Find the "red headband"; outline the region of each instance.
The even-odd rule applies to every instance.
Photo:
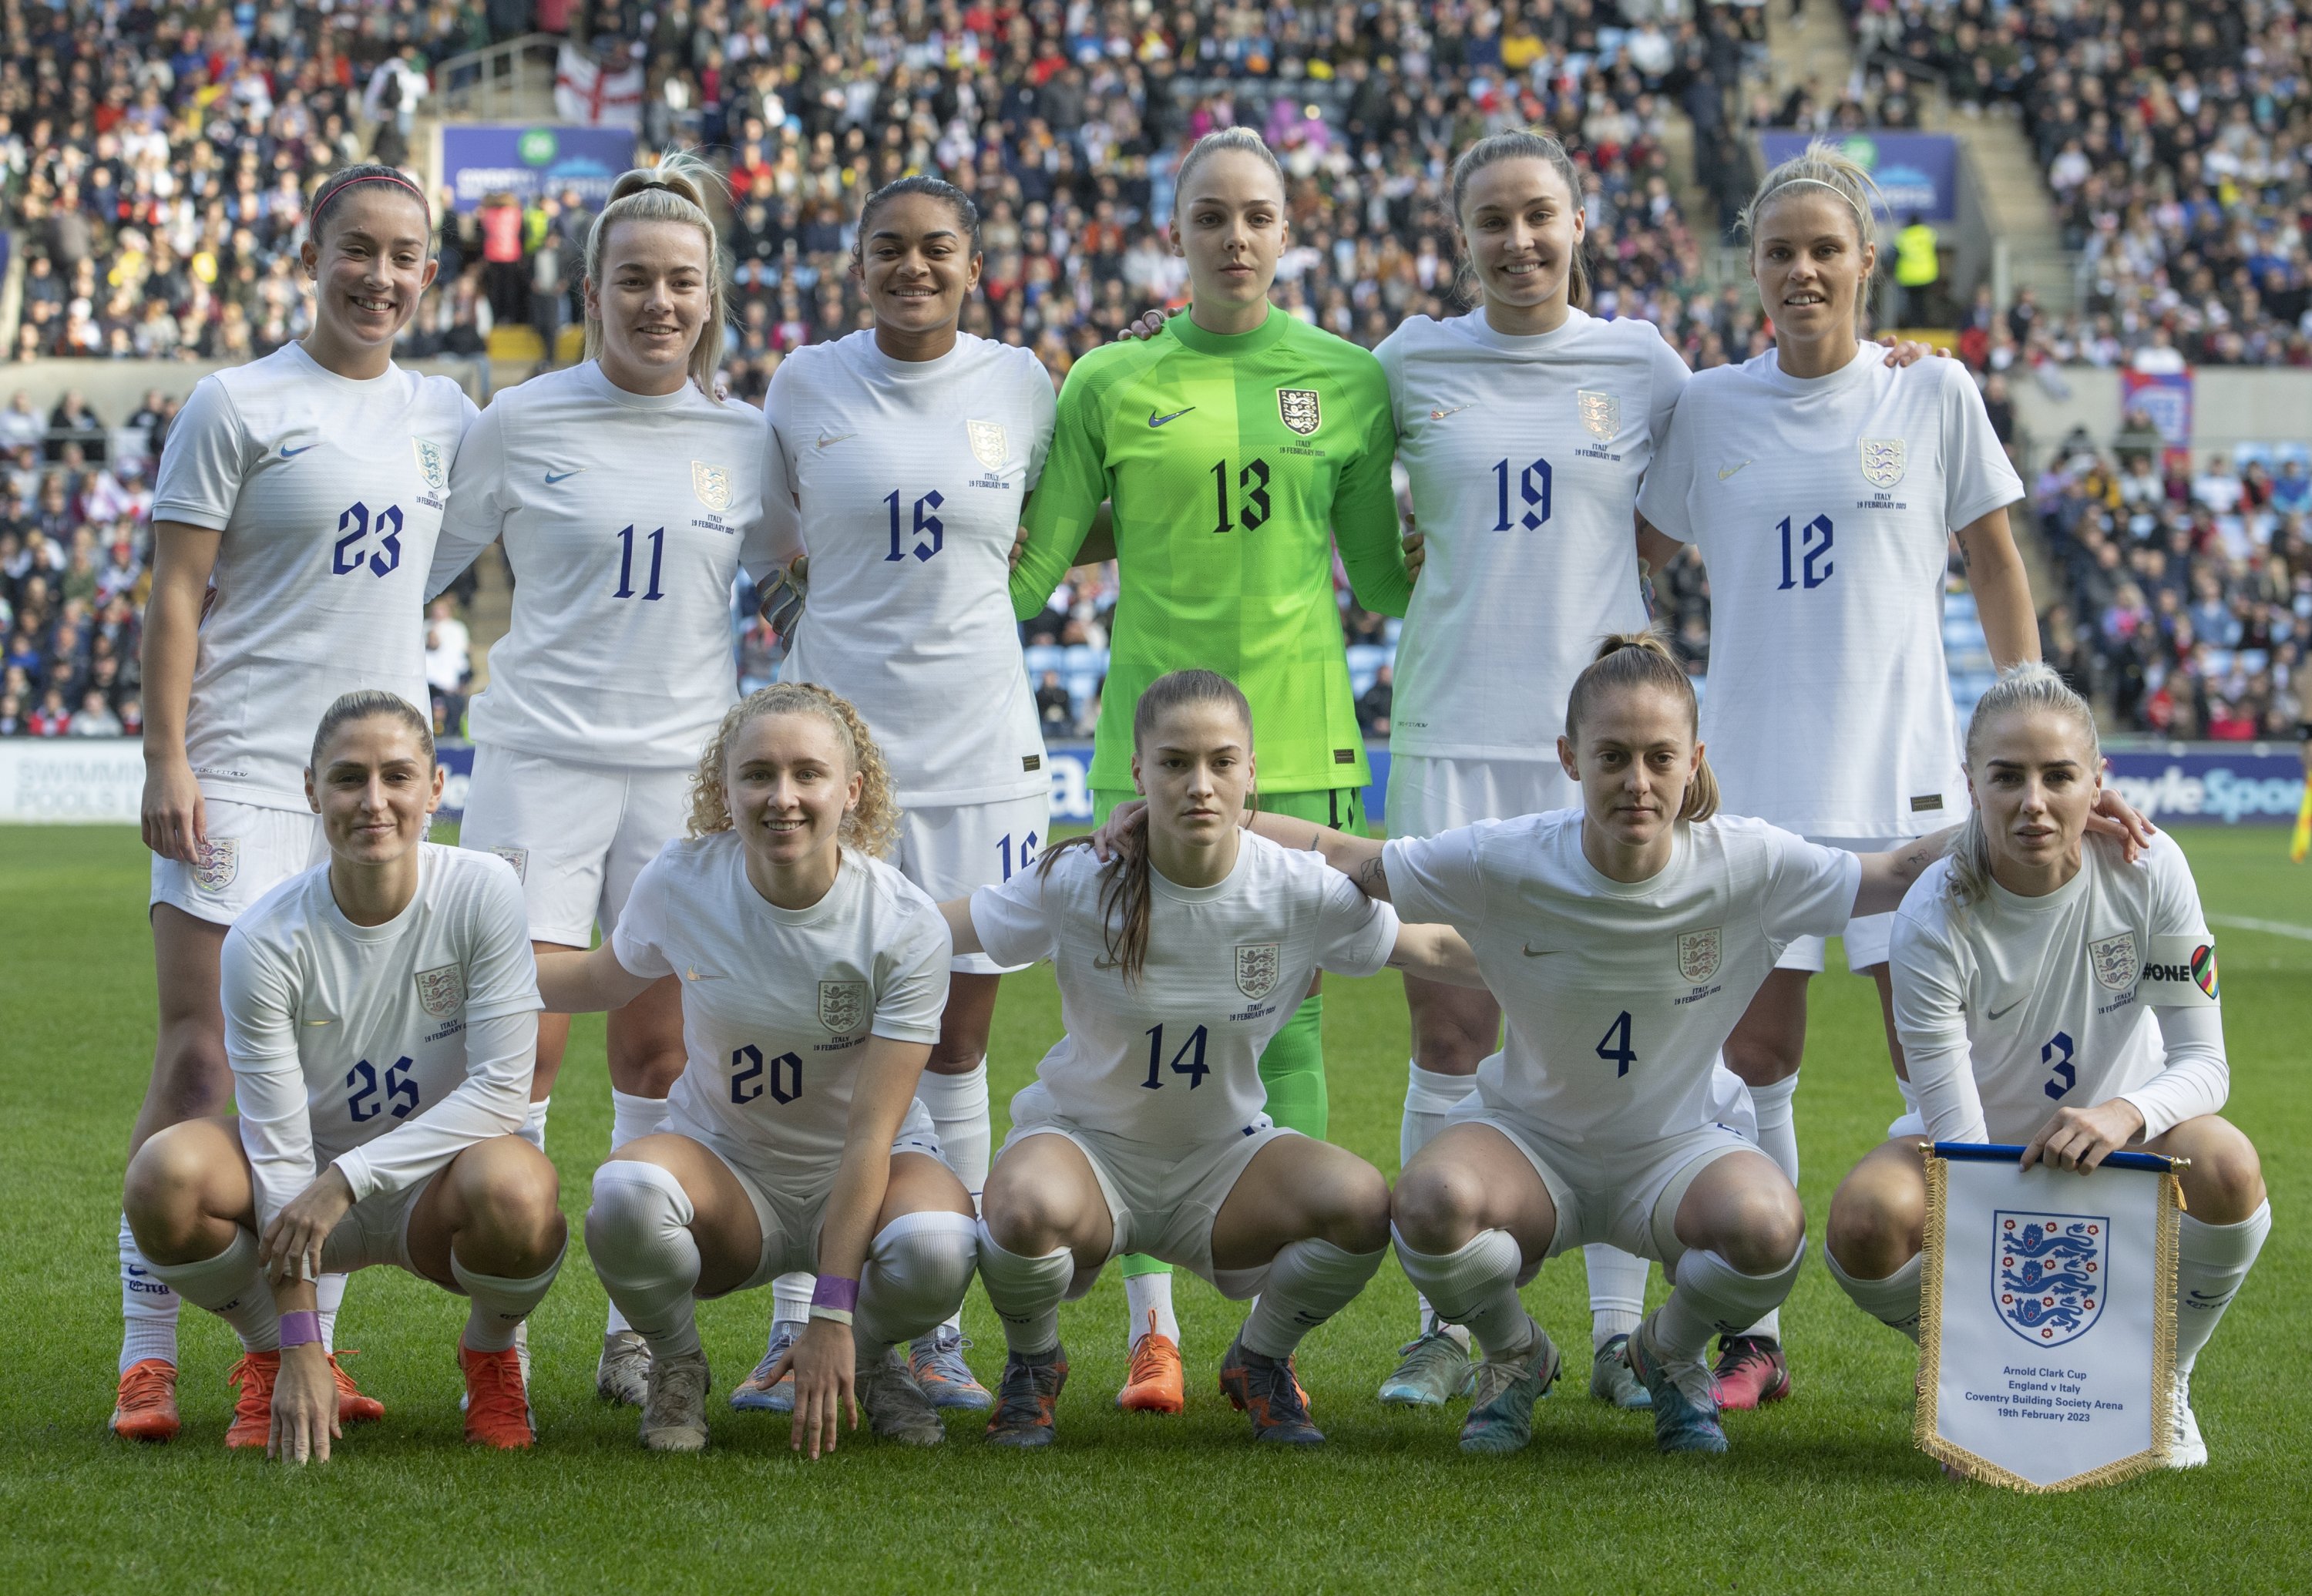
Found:
[[[367,173],[345,180],[330,191],[328,197],[333,198],[345,189],[364,182],[376,181],[390,182],[404,188],[420,201],[421,208],[427,216],[429,227],[431,223],[430,205],[416,185],[398,173]]]

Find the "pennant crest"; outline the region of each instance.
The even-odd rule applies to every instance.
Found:
[[[448,478],[448,464],[444,452],[439,444],[426,439],[412,438],[417,467],[422,478],[428,487],[438,491],[446,488]]]
[[[1585,390],[1577,392],[1577,402],[1580,419],[1586,431],[1601,443],[1610,443],[1618,433],[1620,425],[1618,399],[1614,394]]]
[[[1906,468],[1905,442],[1900,439],[1865,439],[1859,442],[1861,469],[1864,478],[1872,487],[1883,489],[1892,488],[1904,478]]]
[[[415,978],[420,1005],[425,1013],[437,1020],[447,1019],[457,1013],[464,1005],[466,998],[465,977],[461,968],[453,964],[417,972]]]
[[[2125,991],[2135,985],[2140,970],[2140,961],[2134,933],[2131,930],[2089,943],[2089,951],[2091,966],[2098,985],[2109,991]]]
[[[863,1028],[869,1017],[869,987],[864,981],[823,980],[819,983],[818,1015],[821,1025],[833,1034],[847,1035]]]
[[[1299,435],[1307,436],[1315,434],[1321,426],[1321,409],[1318,391],[1312,390],[1278,389],[1277,398],[1280,417],[1283,425]]]
[[[2077,1339],[2093,1327],[2102,1311],[2110,1229],[2108,1217],[1998,1210],[1993,1216],[1992,1293],[2001,1319],[2017,1336],[2036,1347],[2052,1348]]]
[[[976,459],[991,470],[1000,469],[1009,459],[1008,439],[1005,429],[999,422],[973,419],[967,421],[967,433],[970,450]]]
[[[1698,985],[1707,981],[1716,974],[1721,962],[1722,926],[1680,934],[1677,944],[1678,967],[1681,977],[1689,983]]]
[[[693,460],[691,463],[695,495],[709,511],[720,512],[729,507],[731,495],[731,482],[728,469]]]
[[[1271,943],[1260,944],[1239,944],[1235,950],[1235,979],[1239,991],[1248,999],[1258,1001],[1274,991],[1281,977],[1281,943]]]
[[[234,881],[238,873],[238,838],[212,838],[200,847],[193,870],[194,881],[203,891],[220,894]]]

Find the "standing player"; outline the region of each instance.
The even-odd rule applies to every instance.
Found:
[[[1378,1171],[1353,1154],[1273,1123],[1256,1060],[1317,969],[1365,976],[1387,965],[1476,978],[1466,946],[1437,927],[1406,927],[1323,864],[1239,829],[1256,777],[1255,731],[1245,696],[1217,673],[1192,670],[1159,677],[1136,699],[1132,782],[1147,801],[1141,819],[1113,828],[1117,856],[1103,865],[1087,841],[1050,850],[1037,868],[943,907],[958,946],[985,946],[1009,963],[1053,960],[1067,1030],[1012,1105],[1013,1127],[985,1191],[979,1258],[989,1297],[1004,1321],[1009,1353],[988,1439],[1012,1447],[1048,1445],[1067,1365],[1057,1337],[1059,1303],[1089,1290],[1106,1261],[1133,1247],[1194,1268],[1231,1298],[1259,1297],[1221,1365],[1221,1390],[1249,1415],[1257,1442],[1320,1443],[1289,1361],[1299,1341],[1361,1292],[1386,1255],[1388,1189]]]
[[[854,265],[874,311],[874,329],[795,351],[779,365],[766,401],[765,517],[779,557],[807,550],[810,606],[784,675],[825,685],[852,702],[877,732],[902,807],[896,865],[935,900],[962,896],[1029,865],[1048,830],[1049,784],[1039,726],[1005,596],[1011,551],[1050,442],[1055,402],[1050,379],[1031,352],[958,332],[961,306],[979,280],[978,212],[968,196],[933,177],[906,177],[876,192],[863,205]],[[990,1138],[985,1056],[1002,967],[980,953],[955,957],[940,1038],[918,1089],[946,1153],[975,1196],[985,1179]],[[950,1323],[913,1348],[912,1371],[937,1406],[985,1408],[991,1399],[963,1362],[960,1323]],[[779,1283],[766,1371],[801,1331],[811,1285],[807,1275]],[[751,1381],[732,1394],[734,1406],[786,1407],[793,1390]]]
[[[723,265],[704,197],[708,175],[694,159],[676,156],[620,176],[586,241],[586,361],[501,392],[477,421],[452,478],[452,501],[427,591],[445,589],[483,548],[501,538],[516,582],[510,631],[491,653],[491,682],[471,706],[475,761],[460,840],[508,859],[522,883],[539,949],[586,948],[597,925],[610,934],[636,875],[683,827],[689,767],[736,692],[728,628],[732,591],[742,563],[761,572],[758,419],[749,406],[712,397],[725,320]],[[679,987],[670,979],[610,1015],[607,1032],[615,1147],[655,1130],[684,1060]],[[620,1403],[643,1400],[647,1350],[612,1307],[597,1372],[598,1390]],[[542,1148],[547,1109],[569,1034],[567,1016],[550,1013],[543,1022],[529,1134]]]
[[[1265,836],[1312,847],[1406,916],[1459,928],[1508,1017],[1507,1043],[1479,1069],[1476,1091],[1400,1176],[1392,1209],[1400,1262],[1441,1318],[1468,1329],[1484,1355],[1460,1444],[1472,1452],[1515,1451],[1530,1439],[1533,1407],[1558,1374],[1558,1352],[1520,1304],[1517,1288],[1555,1252],[1600,1240],[1663,1263],[1674,1290],[1629,1337],[1629,1362],[1648,1389],[1661,1451],[1724,1451],[1707,1342],[1773,1310],[1789,1292],[1803,1258],[1804,1219],[1794,1188],[1774,1162],[1715,1118],[1712,1076],[1724,1039],[1791,939],[1835,929],[1855,908],[1892,904],[1940,848],[1934,841],[1858,859],[1749,819],[1714,818],[1718,794],[1697,737],[1695,692],[1682,668],[1655,636],[1609,636],[1570,694],[1559,757],[1583,807],[1381,844],[1264,815],[1254,823]]]
[[[568,1011],[615,1008],[666,979],[679,979],[689,1064],[676,1083],[663,1132],[619,1144],[595,1174],[587,1247],[607,1289],[652,1349],[640,1437],[652,1450],[695,1451],[705,1446],[709,1372],[695,1321],[695,1301],[761,1285],[790,1268],[817,1269],[807,1328],[766,1373],[775,1382],[793,1368],[798,1396],[792,1444],[816,1458],[836,1444],[838,1407],[866,1407],[876,1434],[920,1446],[944,1439],[939,1418],[893,1350],[897,1341],[928,1331],[961,1303],[976,1253],[970,1197],[942,1161],[927,1113],[912,1100],[948,994],[949,938],[933,903],[879,856],[892,846],[898,818],[885,762],[853,706],[815,684],[781,683],[759,689],[728,712],[697,764],[688,830],[642,872],[612,936],[592,952],[556,951],[540,962],[547,1000]]]
[[[1950,856],[1929,870],[1901,904],[1892,941],[1895,1015],[1927,1134],[1934,1140],[2026,1144],[2021,1163],[2091,1170],[2110,1152],[2129,1144],[2188,1159],[2176,1288],[2176,1367],[2170,1460],[2178,1469],[2205,1463],[2208,1452],[2188,1400],[2191,1369],[2255,1262],[2272,1224],[2255,1148],[2220,1114],[2229,1089],[2212,942],[2187,862],[2171,838],[2154,837],[2141,864],[2129,864],[2116,843],[2084,835],[2098,797],[2102,760],[2092,711],[2052,670],[2032,663],[2008,673],[1975,706],[1966,743],[1971,811]],[[1916,1135],[1882,1144],[1849,1174],[1832,1203],[1825,1255],[1834,1276],[1863,1310],[1916,1340],[1926,1193]]]
[[[144,637],[144,840],[153,854],[150,908],[160,1004],[154,1074],[131,1138],[131,1155],[162,1127],[223,1111],[232,1090],[218,992],[220,951],[229,925],[272,887],[320,859],[325,848],[303,794],[304,732],[341,693],[374,686],[424,703],[422,598],[451,469],[475,409],[454,382],[397,368],[390,348],[434,276],[430,214],[420,192],[392,167],[360,164],[332,175],[314,193],[302,263],[315,285],[313,331],[264,359],[202,379],[171,431],[155,487],[155,566]],[[144,1267],[124,1215],[118,1236],[125,1326],[114,1432],[163,1442],[176,1433],[177,1297]],[[344,1418],[374,1420],[384,1411],[337,1372]],[[345,1281],[333,1274],[319,1292],[325,1351]]]
[[[528,1448],[535,1438],[514,1335],[558,1272],[566,1240],[553,1165],[519,1136],[534,1057],[539,999],[519,887],[499,861],[423,841],[444,782],[424,715],[396,694],[368,689],[339,697],[319,720],[305,779],[328,860],[276,886],[241,915],[223,942],[221,989],[238,1117],[195,1118],[155,1134],[130,1163],[123,1205],[155,1277],[228,1321],[244,1344],[228,1448],[263,1448],[284,1461],[327,1460],[342,1412],[316,1311],[318,1276],[391,1263],[470,1299],[459,1353],[467,1388],[465,1438],[493,1448]]]
[[[2001,669],[2038,657],[2036,618],[2007,514],[2022,492],[1969,373],[1949,360],[1890,370],[1856,333],[1876,259],[1870,178],[1847,157],[1821,144],[1768,173],[1747,211],[1754,277],[1777,339],[1768,355],[1695,376],[1641,492],[1641,554],[1659,569],[1681,539],[1695,541],[1710,571],[1712,608],[1710,686],[1703,728],[1732,807],[1827,845],[1873,853],[1951,820],[1964,791],[1940,627],[1949,547],[1957,536],[1992,657]],[[1793,941],[1728,1042],[1727,1064],[1751,1086],[1762,1145],[1795,1182],[1799,1161],[1791,1106],[1805,1042],[1807,983],[1825,960],[1821,939]],[[1788,1396],[1792,1385],[1773,1319],[1727,1337],[1717,1368],[1726,1407],[1744,1407]],[[1887,1005],[1887,916],[1843,927],[1850,969],[1873,976]]]
[[[1206,667],[1234,680],[1255,707],[1265,810],[1361,829],[1359,796],[1371,776],[1354,710],[1331,572],[1335,538],[1360,604],[1401,616],[1408,595],[1389,475],[1395,443],[1385,378],[1369,354],[1271,305],[1267,297],[1287,232],[1284,183],[1274,157],[1251,131],[1236,127],[1200,138],[1179,167],[1170,242],[1188,264],[1193,305],[1149,340],[1090,351],[1068,373],[1051,454],[1029,514],[1029,537],[1010,587],[1017,616],[1038,613],[1109,504],[1121,584],[1090,779],[1100,815],[1128,793],[1134,706],[1146,684],[1174,669]],[[1149,1258],[1125,1264],[1134,1363],[1119,1403],[1130,1408],[1176,1413],[1182,1403],[1181,1370],[1167,1269]],[[1259,1069],[1276,1122],[1321,1139],[1327,1129],[1319,995],[1315,988],[1263,1052]]]

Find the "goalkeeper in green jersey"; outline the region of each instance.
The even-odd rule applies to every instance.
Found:
[[[1089,353],[1068,373],[1050,453],[1028,511],[1028,534],[1010,586],[1020,618],[1038,614],[1067,569],[1107,552],[1085,547],[1107,503],[1121,581],[1090,776],[1098,820],[1133,794],[1131,724],[1141,690],[1166,671],[1203,667],[1232,679],[1252,704],[1257,808],[1356,831],[1370,772],[1354,709],[1332,576],[1335,538],[1359,603],[1383,615],[1403,616],[1412,586],[1400,548],[1391,475],[1396,440],[1387,379],[1371,354],[1272,306],[1267,298],[1288,229],[1283,177],[1272,153],[1249,129],[1230,129],[1201,138],[1178,169],[1170,238],[1188,264],[1192,307],[1147,341],[1113,344]],[[1127,1408],[1177,1413],[1184,1399],[1168,1265],[1134,1255],[1123,1263],[1130,1311],[1131,1373],[1117,1400]],[[1322,1139],[1327,1127],[1318,989],[1260,1056],[1269,1115],[1277,1123]]]

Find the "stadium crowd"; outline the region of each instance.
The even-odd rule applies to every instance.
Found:
[[[2061,321],[2030,316],[2008,342],[2007,357],[2173,370],[2190,364],[2312,365],[2312,288],[2302,228],[2312,189],[2304,158],[2312,35],[2290,4],[2249,0],[2186,7],[2171,0],[2042,0],[1998,7],[1980,0],[1843,0],[1862,51],[1875,65],[1870,104],[1829,108],[1825,126],[1845,115],[1897,127],[1915,118],[1917,76],[1939,78],[1961,112],[2019,115],[2054,194],[2064,245],[2083,252],[2081,308]]]

